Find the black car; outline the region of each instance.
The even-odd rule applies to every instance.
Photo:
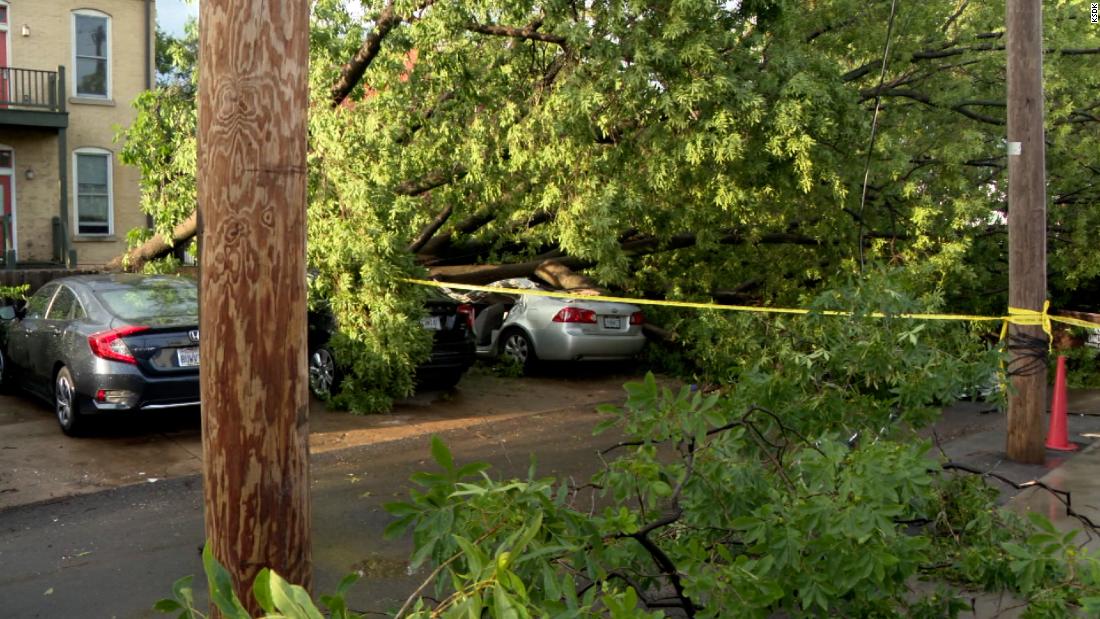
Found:
[[[117,274],[71,276],[51,281],[36,292],[20,310],[5,307],[6,331],[0,370],[5,384],[17,383],[53,404],[61,430],[70,435],[78,434],[87,423],[86,417],[97,413],[151,411],[199,406],[198,290],[195,281],[182,277]]]
[[[475,344],[473,330],[473,307],[467,304],[461,304],[439,292],[432,291],[425,303],[428,314],[421,321],[422,326],[433,333],[433,347],[429,359],[417,367],[415,378],[417,386],[431,388],[446,389],[455,386],[475,360]],[[341,365],[332,352],[329,341],[337,327],[333,316],[323,305],[319,309],[308,311],[309,378],[311,391],[319,397],[326,398],[337,390],[342,376]]]

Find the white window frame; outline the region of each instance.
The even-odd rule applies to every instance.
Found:
[[[0,168],[0,175],[10,176],[11,180],[10,184],[11,188],[11,218],[12,248],[18,253],[17,199],[16,164],[16,152],[14,148],[4,144],[0,144],[0,150],[6,150],[11,151],[12,155],[11,168]],[[2,216],[2,204],[0,204],[0,216]]]
[[[74,97],[90,99],[110,100],[113,92],[112,75],[113,48],[112,41],[112,19],[110,15],[100,11],[89,9],[78,9],[72,11],[71,26],[72,56],[72,92]],[[102,95],[91,93],[79,93],[79,72],[77,34],[77,16],[94,17],[104,19],[106,23],[106,93]]]
[[[114,174],[113,157],[112,151],[106,149],[94,147],[83,147],[73,150],[72,157],[72,224],[73,235],[77,237],[96,238],[109,237],[114,235],[114,210],[113,206],[114,198],[113,178]],[[79,217],[80,213],[79,174],[78,155],[98,155],[105,156],[107,160],[107,184],[108,212],[107,217],[108,231],[104,233],[85,233],[80,231]]]
[[[6,32],[5,43],[5,55],[8,67],[14,66],[12,56],[12,35],[10,27],[12,14],[10,3],[8,0],[0,0],[0,5],[7,8],[7,22],[0,22],[0,31]],[[10,93],[4,93],[2,97],[6,99],[10,97]],[[10,89],[10,81],[9,86]]]

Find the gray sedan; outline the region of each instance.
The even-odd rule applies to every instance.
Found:
[[[632,304],[571,298],[567,299],[527,294],[481,294],[476,298],[479,310],[475,323],[479,356],[490,357],[500,355],[510,358],[526,370],[538,361],[584,361],[629,359],[640,352],[646,340],[642,330],[645,316],[639,307]],[[524,279],[513,279],[490,284],[501,288],[541,289],[535,282]]]
[[[22,309],[2,308],[6,334],[0,368],[5,386],[17,383],[52,404],[62,431],[72,436],[82,432],[91,414],[165,410],[199,405],[198,291],[194,281],[182,277],[115,274],[66,277],[51,281],[36,292]]]

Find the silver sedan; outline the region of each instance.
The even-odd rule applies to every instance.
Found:
[[[527,369],[540,360],[567,361],[592,360],[618,360],[631,358],[641,351],[646,339],[642,332],[644,313],[634,304],[567,298],[547,297],[530,294],[491,294],[482,296],[478,315],[475,319],[475,332],[478,338],[478,355],[486,357],[505,355]],[[502,287],[531,289],[539,287],[529,280],[507,280],[493,284]]]

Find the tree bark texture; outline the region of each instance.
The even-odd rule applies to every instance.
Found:
[[[1042,0],[1008,0],[1006,15],[1007,52],[1007,125],[1009,202],[1008,217],[1009,239],[1009,306],[1022,309],[1041,310],[1046,298],[1046,247],[1045,156],[1042,73]],[[1043,417],[1046,405],[1046,336],[1039,326],[1009,325],[1010,374],[1013,388],[1009,394],[1006,455],[1012,460],[1025,463],[1041,463],[1045,460]]]
[[[163,257],[169,253],[176,247],[194,237],[196,233],[198,212],[196,211],[173,229],[171,243],[159,234],[154,236],[141,245],[120,256],[113,259],[106,265],[106,270],[115,271],[124,269],[131,272],[137,272],[141,270],[145,263]]]
[[[259,613],[250,590],[257,572],[268,566],[291,582],[311,588],[310,508],[308,478],[308,396],[306,374],[306,143],[309,11],[308,0],[204,0],[201,7],[198,167],[199,226],[202,236],[200,290],[202,428],[206,534],[215,555],[233,576],[238,596],[254,614]]]
[[[579,294],[590,294],[597,295],[606,293],[597,284],[587,277],[574,271],[567,266],[556,260],[545,260],[535,270],[533,274],[552,286]]]

